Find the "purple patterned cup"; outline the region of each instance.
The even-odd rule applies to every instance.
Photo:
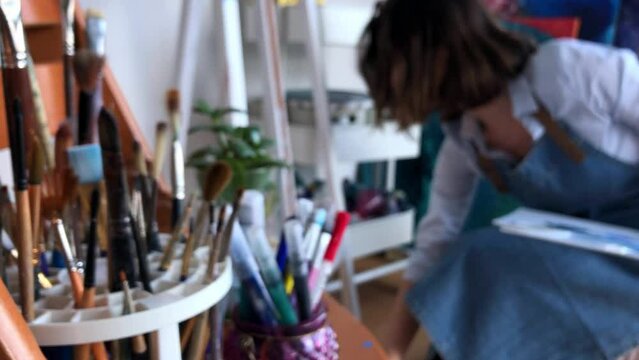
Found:
[[[298,359],[321,360],[337,360],[339,347],[336,334],[327,322],[327,313],[324,307],[320,306],[314,313],[312,319],[293,326],[271,327],[240,321],[234,312],[232,328],[225,338],[224,345],[224,358],[232,360],[269,360],[273,359],[292,360]]]

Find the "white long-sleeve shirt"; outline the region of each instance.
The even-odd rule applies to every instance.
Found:
[[[627,163],[639,164],[639,62],[634,52],[577,40],[562,39],[548,42],[542,45],[529,61],[524,73],[508,84],[514,117],[518,119],[537,141],[545,131],[533,115],[538,109],[537,100],[541,102],[554,119],[565,124],[586,141],[599,150],[614,158]],[[458,236],[468,214],[480,175],[479,168],[474,162],[476,148],[488,157],[499,157],[508,155],[487,148],[475,121],[466,114],[459,120],[458,126],[443,125],[447,135],[437,159],[431,190],[428,212],[419,224],[415,248],[411,255],[405,277],[408,281],[416,281],[439,257],[445,248]]]

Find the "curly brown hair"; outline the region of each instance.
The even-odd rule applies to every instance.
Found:
[[[466,110],[484,104],[500,94],[506,89],[508,81],[519,75],[536,49],[535,43],[529,39],[505,30],[483,7],[478,0],[390,0],[377,4],[376,12],[366,27],[359,43],[359,70],[366,82],[375,104],[378,116],[385,110],[403,127],[422,122],[431,111],[440,111],[446,119],[454,118]]]

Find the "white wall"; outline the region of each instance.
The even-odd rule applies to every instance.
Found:
[[[108,21],[107,40],[107,60],[147,141],[153,147],[155,125],[158,120],[167,118],[164,101],[166,89],[175,86],[178,35],[182,1],[174,0],[78,0],[83,9],[90,7],[100,10]],[[199,49],[194,94],[195,99],[201,98],[215,104],[218,86],[213,80],[216,67],[214,62],[213,5],[213,0],[205,0]],[[326,76],[329,87],[363,91],[364,87],[354,68],[354,49],[345,46],[339,40],[325,49],[328,69]],[[355,20],[349,22],[342,19],[340,31],[328,31],[331,37],[347,34],[345,38],[352,42],[361,30],[363,20],[370,16],[373,0],[328,0],[326,9],[335,14],[351,14]],[[303,45],[297,41],[290,45],[283,47],[285,55],[283,70],[286,88],[293,89],[309,87],[310,83]],[[260,96],[262,89],[259,58],[256,44],[252,40],[250,24],[257,20],[251,14],[251,5],[243,11],[244,30],[248,33],[249,40],[244,46],[248,99]],[[294,10],[287,10],[292,14],[285,18],[289,20],[289,39],[300,39],[300,24]],[[0,165],[6,164],[0,176],[3,182],[11,182],[9,151],[0,151]],[[201,137],[191,139],[188,148],[209,140]],[[334,30],[335,24],[324,21]],[[240,0],[242,4],[252,3]]]
[[[155,122],[166,116],[163,102],[166,89],[174,85],[174,81],[181,1],[171,0],[138,0],[134,1],[114,0],[79,0],[83,8],[96,7],[102,10],[108,21],[107,55],[109,63],[146,137],[152,144]],[[214,43],[212,17],[212,1],[205,1],[198,59],[198,75],[195,82],[195,98],[203,98],[215,102],[217,86],[212,80],[215,67],[213,61]],[[327,75],[329,85],[342,89],[365,90],[354,68],[353,55],[347,47],[338,45],[326,49],[326,57],[333,57],[342,66],[333,66]],[[286,88],[301,88],[310,86],[303,45],[297,43],[286,47],[287,58],[284,67]],[[362,25],[362,18],[366,19],[371,11],[373,0],[328,0],[327,9],[339,5],[340,9],[332,14],[350,12],[356,20],[352,24],[344,23],[338,32],[332,30],[331,34],[359,34]],[[262,89],[258,52],[256,44],[250,40],[245,47],[245,64],[247,75],[247,91],[250,98],[261,95]],[[299,39],[299,23],[295,23],[296,16],[291,16],[294,28],[288,31]],[[247,12],[243,11],[245,24],[253,22],[254,18],[245,16]]]

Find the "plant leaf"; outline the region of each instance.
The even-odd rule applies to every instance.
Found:
[[[197,113],[209,115],[215,111],[206,101],[202,99],[198,99],[195,104],[193,108],[193,111]]]
[[[219,108],[217,109],[213,109],[207,114],[214,120],[218,120],[225,116],[226,115],[232,113],[246,113],[246,111],[234,108]]]
[[[290,166],[286,162],[279,160],[273,159],[266,157],[258,157],[260,158],[247,159],[246,163],[246,167],[251,169],[264,168],[286,168]]]
[[[251,158],[256,156],[255,151],[243,140],[241,138],[229,137],[229,145],[233,151],[238,157],[243,158]]]
[[[190,135],[198,132],[202,132],[225,133],[231,133],[235,130],[232,126],[224,124],[205,124],[201,125],[195,125],[189,128],[188,134]]]

